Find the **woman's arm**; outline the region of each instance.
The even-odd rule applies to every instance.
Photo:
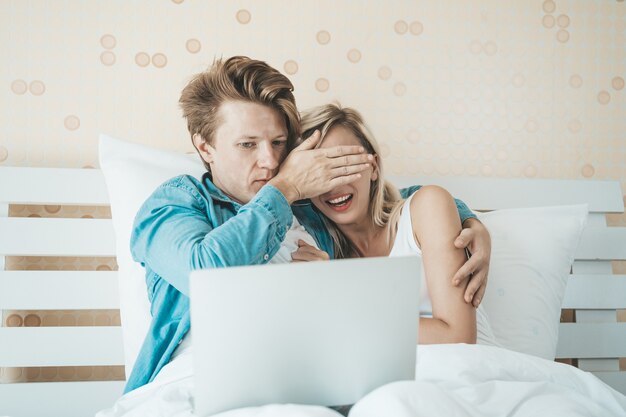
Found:
[[[462,278],[470,277],[470,284],[466,285],[465,298],[466,302],[471,303],[476,307],[478,307],[485,293],[489,269],[491,249],[491,242],[489,232],[472,211],[467,206],[462,200],[454,199],[461,222],[463,228],[455,242],[456,248],[467,248],[470,253],[470,257],[460,269],[456,273],[453,278],[453,284],[458,285],[466,282]],[[415,192],[419,190],[422,186],[417,185],[400,189],[401,196],[406,199]],[[459,280],[459,284],[455,283]]]
[[[475,308],[464,301],[464,294],[469,279],[464,279],[458,287],[453,284],[452,278],[466,261],[465,250],[455,247],[454,242],[461,230],[461,224],[454,200],[446,190],[437,186],[424,186],[413,196],[410,206],[414,237],[421,248],[429,295],[432,303],[433,318],[420,318],[419,344],[446,343],[476,343],[476,325]]]

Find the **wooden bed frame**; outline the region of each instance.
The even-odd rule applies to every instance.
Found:
[[[561,323],[557,358],[578,358],[578,366],[593,373],[620,392],[626,393],[626,372],[619,370],[619,358],[626,357],[626,323],[617,322],[617,310],[626,308],[626,276],[612,274],[611,260],[626,260],[626,228],[607,227],[605,214],[625,211],[619,182],[609,181],[394,177],[393,181],[399,186],[434,183],[443,186],[475,210],[481,211],[508,208],[588,203],[591,213],[566,291],[563,308],[575,310],[576,323]],[[96,271],[4,271],[4,256],[115,256],[115,240],[111,219],[8,218],[9,204],[108,206],[108,196],[102,172],[93,169],[31,168],[0,167],[0,310],[48,310],[119,309],[116,272]],[[0,367],[87,366],[124,365],[121,327],[113,326],[93,327],[0,327]],[[87,416],[111,405],[122,393],[124,381],[0,383],[0,414],[14,417]]]

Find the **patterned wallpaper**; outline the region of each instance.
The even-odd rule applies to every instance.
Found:
[[[66,1],[4,0],[0,5],[0,87],[0,166],[97,167],[97,137],[100,132],[137,142],[184,152],[193,150],[176,100],[191,75],[206,68],[216,56],[246,55],[262,59],[284,72],[293,82],[300,109],[334,100],[361,110],[381,143],[382,155],[391,174],[451,176],[599,179],[620,180],[626,203],[626,3],[622,0],[419,1],[415,0],[366,1],[206,0],[156,0]],[[120,323],[117,311],[69,312],[12,312],[2,312],[3,326],[37,325]],[[0,380],[74,378],[123,379],[123,369],[35,370],[0,369]],[[6,269],[116,269],[114,259],[8,258]],[[10,215],[106,217],[111,215],[95,208],[11,206]],[[626,226],[626,215],[609,215],[609,225]],[[626,274],[626,263],[615,263],[614,272]]]

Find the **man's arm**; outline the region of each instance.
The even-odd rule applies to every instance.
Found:
[[[290,207],[282,194],[272,186],[264,186],[249,203],[241,207],[235,216],[224,221],[220,218],[227,213],[216,210],[211,201],[201,195],[190,180],[180,177],[159,187],[143,205],[136,217],[131,238],[131,251],[134,260],[149,268],[185,295],[189,295],[189,273],[196,269],[243,265],[260,264],[267,262],[278,250],[286,232],[290,228],[293,217]]]

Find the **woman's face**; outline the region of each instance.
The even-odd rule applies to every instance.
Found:
[[[367,220],[370,201],[370,193],[371,181],[377,180],[378,172],[375,163],[373,167],[361,172],[362,177],[354,182],[340,186],[326,193],[311,199],[312,203],[327,217],[338,225],[344,225],[357,224]],[[329,130],[324,139],[321,148],[326,148],[336,146],[349,146],[353,145],[362,146],[358,138],[348,129],[342,126],[335,126]]]

